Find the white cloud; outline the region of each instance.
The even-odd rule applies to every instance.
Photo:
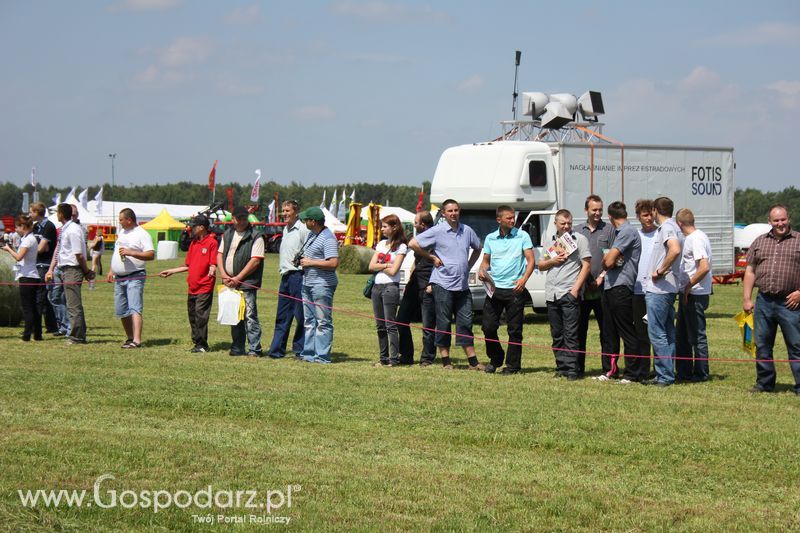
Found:
[[[191,64],[198,64],[204,62],[211,50],[211,46],[208,40],[204,38],[182,37],[177,38],[165,48],[158,51],[158,57],[161,64],[171,67],[176,67]]]
[[[170,69],[165,70],[155,65],[150,65],[142,71],[134,76],[133,82],[133,86],[137,88],[149,89],[160,88],[165,88],[181,84],[189,78],[184,73]]]
[[[800,81],[792,81],[780,80],[766,86],[770,90],[775,92],[778,94],[779,100],[784,107],[790,109],[800,109]]]
[[[715,72],[703,66],[696,66],[689,75],[679,82],[679,86],[685,90],[701,90],[707,88],[712,88],[720,84],[720,76]]]
[[[264,93],[264,88],[262,85],[245,83],[235,80],[225,79],[227,80],[220,80],[217,84],[217,89],[220,93],[237,96],[256,96]]]
[[[393,3],[382,0],[357,1],[353,0],[344,0],[333,3],[330,8],[332,12],[339,15],[352,17],[357,19],[374,22],[401,22],[424,23],[436,23],[448,21],[450,17],[448,13],[441,11],[437,11],[428,6],[413,7],[399,3]]]
[[[478,74],[474,74],[457,84],[457,89],[460,91],[473,91],[479,89],[484,86],[485,82],[485,78]]]
[[[250,5],[237,7],[223,17],[223,21],[230,24],[249,24],[257,22],[261,19],[261,13],[260,6],[256,4],[252,4]]]
[[[295,119],[306,121],[320,121],[318,120],[326,121],[333,120],[336,115],[334,109],[327,105],[319,105],[317,106],[305,106],[294,110],[292,113]]]
[[[709,38],[708,43],[720,45],[745,46],[800,43],[800,24],[796,24],[781,22],[769,22],[760,24],[756,26],[725,33]]]
[[[115,6],[113,9],[131,11],[154,11],[167,10],[178,6],[183,0],[124,0]]]

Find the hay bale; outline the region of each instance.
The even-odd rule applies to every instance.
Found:
[[[339,264],[338,271],[342,273],[351,274],[365,274],[369,273],[369,263],[374,252],[372,248],[356,245],[345,245],[339,251]]]
[[[18,286],[14,282],[14,278],[13,267],[15,263],[14,259],[6,252],[0,250],[0,282],[12,284],[8,285],[0,285],[0,326],[5,327],[14,327],[19,325],[22,320],[22,314],[21,303]]]

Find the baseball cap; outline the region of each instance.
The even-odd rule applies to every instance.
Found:
[[[300,220],[306,220],[308,219],[322,222],[326,219],[322,211],[319,207],[313,206],[315,207],[310,207],[301,212],[299,215]]]
[[[248,218],[250,214],[245,206],[239,206],[234,208],[232,215],[235,218]]]
[[[197,215],[191,219],[190,224],[192,226],[203,226],[207,228],[210,227],[210,222],[208,218],[204,215]]]

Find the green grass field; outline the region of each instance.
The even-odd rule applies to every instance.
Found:
[[[90,345],[69,347],[53,337],[39,343],[21,343],[18,328],[0,328],[1,497],[0,528],[7,530],[199,530],[224,526],[219,520],[245,520],[244,529],[263,527],[252,520],[288,516],[292,529],[585,530],[800,530],[800,399],[791,393],[789,365],[779,364],[778,394],[750,395],[755,372],[753,363],[711,363],[712,380],[704,384],[678,385],[666,389],[584,380],[572,383],[554,378],[548,326],[543,317],[527,317],[525,335],[524,374],[507,376],[419,367],[375,368],[377,342],[371,320],[336,312],[333,366],[228,356],[229,328],[211,323],[209,339],[215,353],[192,355],[185,310],[185,276],[168,278],[147,280],[143,350],[120,350],[125,335],[113,312],[112,288],[104,283],[84,294]],[[139,507],[148,491],[197,492],[210,486],[213,492],[258,490],[258,502],[266,501],[268,491],[292,492],[292,503],[271,511],[241,507]],[[740,309],[740,287],[718,287],[708,314],[712,357],[748,358],[737,347],[737,328],[731,317]],[[101,503],[108,506],[116,490],[118,506],[23,507],[18,489],[86,489],[90,498],[95,480],[106,473],[115,476],[102,482]],[[334,303],[337,307],[370,314],[370,302],[360,295],[365,276],[341,275]],[[259,311],[267,345],[272,334],[276,296],[265,290],[259,297]],[[277,288],[277,257],[268,257],[264,289]],[[149,265],[151,275],[178,262],[169,261]],[[587,358],[590,371],[599,371],[599,357]],[[593,326],[590,347],[599,345]],[[482,343],[477,343],[481,360],[486,361]],[[785,347],[780,345],[776,357],[785,358]],[[463,369],[467,363],[459,352],[457,362]]]

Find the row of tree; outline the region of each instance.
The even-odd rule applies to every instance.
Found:
[[[277,193],[280,201],[291,199],[298,201],[301,208],[318,205],[325,197],[325,205],[329,206],[335,192],[337,204],[344,194],[349,199],[353,192],[355,200],[365,205],[371,202],[402,207],[413,212],[418,202],[420,187],[414,186],[365,183],[357,183],[334,186],[311,185],[307,186],[294,182],[287,185],[282,185],[270,181],[261,184],[260,197],[261,215],[266,215],[266,207]],[[103,185],[103,201],[157,203],[195,205],[209,205],[212,198],[212,192],[204,185],[186,182],[171,183],[173,184],[124,186],[118,185],[113,188],[108,184]],[[0,185],[0,214],[17,214],[21,208],[23,193],[27,191],[32,200],[34,188],[29,184],[22,188],[7,182]],[[235,205],[249,205],[252,186],[235,183],[217,183],[215,197],[217,201],[224,201],[227,207],[227,189],[231,189]],[[41,187],[37,188],[41,202],[52,205],[52,200],[59,192],[64,200],[68,190],[51,186]],[[422,184],[425,191],[424,208],[429,208],[430,181]],[[88,199],[93,199],[101,186],[89,186]]]
[[[420,189],[416,186],[364,183],[357,183],[334,186],[323,186],[315,184],[308,186],[295,182],[283,186],[274,182],[267,182],[261,185],[261,198],[262,214],[266,213],[266,207],[277,191],[281,201],[288,199],[295,199],[304,207],[319,205],[325,194],[327,206],[331,201],[334,191],[337,191],[337,201],[341,200],[341,193],[349,197],[355,191],[355,200],[366,205],[371,202],[398,206],[414,211],[417,204]],[[103,185],[104,201],[158,202],[162,203],[198,205],[209,204],[211,200],[211,193],[205,185],[186,182],[179,182],[174,184],[124,186],[118,185],[112,189],[108,183]],[[787,205],[790,211],[800,218],[800,191],[793,186],[777,192],[765,192],[755,189],[737,189],[734,196],[735,222],[742,223],[765,222],[770,204],[779,203]],[[22,188],[8,182],[0,184],[0,214],[14,214],[20,211],[23,192],[28,192],[32,199],[33,187],[29,184]],[[227,189],[231,187],[235,205],[246,205],[250,203],[251,186],[237,183],[217,184],[216,199],[227,201]],[[63,197],[68,191],[52,186],[38,188],[40,198],[47,204],[52,203],[52,198],[61,193]],[[430,182],[424,182],[425,198],[424,207],[429,208]],[[101,186],[89,187],[89,199],[93,198]]]

